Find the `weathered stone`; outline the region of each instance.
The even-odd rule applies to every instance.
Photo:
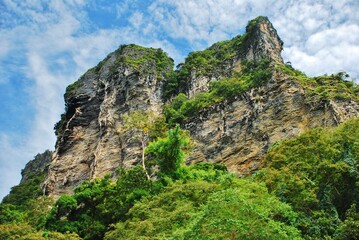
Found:
[[[45,172],[47,172],[47,170],[48,166],[52,159],[52,152],[48,150],[45,151],[45,152],[41,154],[37,154],[34,158],[34,159],[28,162],[25,167],[21,172],[22,178],[20,182],[21,183],[23,183],[27,181],[35,176],[41,175]]]
[[[130,167],[140,162],[140,146],[130,141],[130,134],[119,134],[118,129],[122,123],[122,115],[131,111],[141,109],[149,111],[155,114],[160,114],[162,105],[161,92],[162,86],[165,79],[166,72],[171,71],[173,67],[173,60],[168,58],[169,67],[161,72],[157,67],[155,62],[147,62],[138,69],[129,62],[123,61],[124,57],[129,57],[133,60],[139,59],[150,52],[159,51],[155,49],[148,49],[132,45],[122,47],[107,57],[100,68],[93,68],[81,77],[75,88],[65,94],[66,109],[65,118],[61,124],[57,124],[58,139],[47,179],[44,183],[44,191],[48,194],[55,196],[72,192],[73,188],[85,180],[103,176],[114,173],[117,167]]]
[[[141,153],[139,143],[131,141],[131,132],[118,132],[122,124],[122,116],[131,111],[141,109],[150,111],[156,115],[162,114],[162,92],[166,77],[173,67],[172,58],[161,59],[169,62],[164,69],[156,58],[143,58],[149,51],[154,56],[160,57],[162,51],[130,45],[119,48],[97,66],[83,75],[78,82],[69,86],[65,95],[66,109],[61,121],[56,125],[57,141],[48,174],[43,186],[45,193],[56,197],[65,193],[71,193],[76,186],[85,180],[115,173],[117,167],[130,167],[140,163]],[[199,113],[193,113],[193,117],[183,127],[189,130],[195,145],[187,160],[189,162],[219,162],[227,165],[229,169],[239,175],[247,175],[260,167],[262,159],[267,150],[273,143],[299,134],[313,127],[334,126],[351,117],[359,116],[359,103],[354,100],[324,100],[320,97],[309,99],[305,88],[289,76],[276,70],[271,78],[264,86],[252,89],[232,99],[205,109]],[[207,75],[198,75],[195,69],[187,80],[185,91],[189,97],[201,92],[208,91],[210,81],[216,81],[240,71],[243,60],[258,60],[264,57],[271,59],[271,65],[284,64],[281,57],[282,43],[271,23],[264,16],[251,21],[243,38],[243,44],[234,50],[233,59],[228,59]]]
[[[188,158],[188,162],[200,162],[207,161],[225,164],[233,172],[239,175],[247,175],[261,167],[261,161],[269,146],[278,141],[295,136],[315,127],[328,127],[335,126],[352,117],[359,116],[359,103],[355,101],[344,101],[322,100],[315,102],[308,99],[304,88],[292,79],[274,74],[273,78],[265,86],[253,89],[243,94],[231,102],[222,103],[205,110],[188,122],[184,127],[191,132],[191,137],[196,145]]]

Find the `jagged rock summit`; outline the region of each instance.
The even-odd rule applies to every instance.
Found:
[[[189,163],[203,161],[220,162],[228,166],[231,171],[241,175],[249,174],[260,166],[262,158],[270,145],[282,139],[300,134],[310,128],[324,126],[334,126],[351,117],[359,115],[359,100],[348,95],[340,97],[322,96],[314,82],[306,81],[304,76],[283,63],[281,53],[283,44],[272,25],[266,17],[259,17],[249,22],[244,35],[236,37],[230,40],[217,43],[205,50],[191,53],[175,72],[173,68],[173,60],[160,49],[146,48],[135,45],[125,45],[109,55],[95,67],[89,70],[76,82],[68,87],[65,94],[66,109],[59,122],[55,127],[57,138],[56,147],[43,188],[45,193],[56,197],[62,194],[69,193],[84,180],[102,177],[107,174],[114,174],[118,166],[127,168],[140,163],[140,145],[130,140],[132,133],[118,131],[123,121],[123,115],[135,110],[146,110],[158,115],[164,114],[163,105],[169,103],[180,93],[184,94],[190,99],[194,99],[200,94],[210,91],[212,83],[234,78],[246,72],[246,77],[255,83],[227,99],[215,102],[180,120],[181,127],[190,131],[194,146],[187,159]],[[249,72],[264,60],[270,70],[270,75],[266,74],[266,78],[258,80],[256,75]],[[327,81],[336,81],[334,77]]]

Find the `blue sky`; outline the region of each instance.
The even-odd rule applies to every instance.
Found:
[[[64,109],[63,94],[67,85],[75,81],[88,69],[95,65],[109,53],[122,44],[132,43],[164,49],[177,63],[183,61],[188,52],[203,49],[217,41],[228,39],[243,33],[248,20],[260,15],[268,16],[284,42],[283,59],[311,76],[342,71],[347,71],[356,82],[359,77],[359,11],[359,2],[355,0],[334,1],[330,0],[275,1],[261,0],[196,0],[154,0],[150,1],[138,0],[107,1],[63,0],[0,0],[0,100],[2,107],[0,118],[0,199],[7,194],[11,186],[19,183],[21,170],[30,159],[38,153],[48,149],[53,150],[56,141],[53,128]]]

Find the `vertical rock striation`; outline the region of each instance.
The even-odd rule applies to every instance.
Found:
[[[163,101],[180,92],[184,92],[190,98],[199,93],[210,90],[210,81],[220,81],[225,77],[232,77],[240,73],[247,61],[259,61],[264,58],[269,59],[273,72],[271,79],[259,87],[253,88],[229,100],[218,103],[197,113],[182,126],[190,131],[195,147],[188,157],[188,162],[210,161],[223,163],[239,175],[249,174],[260,166],[262,158],[269,147],[277,141],[300,134],[310,128],[326,126],[334,126],[351,117],[359,116],[359,102],[355,99],[335,99],[315,98],[308,96],[308,89],[295,78],[275,67],[284,66],[281,54],[283,44],[272,25],[266,17],[259,17],[249,22],[245,34],[213,45],[208,49],[190,54],[177,72],[173,71],[173,61],[162,50],[130,45],[123,46],[109,55],[95,67],[86,72],[78,81],[68,87],[65,95],[66,111],[55,128],[57,136],[56,148],[43,186],[45,193],[56,197],[62,194],[69,193],[82,181],[114,173],[117,167],[130,167],[141,162],[140,148],[139,144],[129,141],[131,137],[129,132],[119,133],[118,128],[122,126],[122,115],[138,109],[148,110],[157,115],[162,113]],[[170,78],[175,73],[176,79]]]
[[[162,105],[161,90],[167,74],[173,69],[173,61],[160,49],[145,48],[135,45],[122,46],[116,51],[110,54],[97,66],[86,73],[76,82],[68,87],[65,95],[66,111],[62,116],[61,121],[55,126],[58,139],[47,179],[44,183],[44,189],[47,194],[58,196],[62,194],[71,192],[73,188],[85,180],[103,176],[107,174],[113,174],[118,167],[129,167],[140,162],[140,147],[135,143],[131,142],[129,134],[119,134],[118,129],[121,124],[123,114],[135,110],[142,109],[160,115]]]
[[[264,86],[250,90],[240,95],[233,101],[221,103],[203,111],[183,126],[190,131],[195,146],[187,161],[192,162],[201,162],[206,161],[223,163],[233,172],[239,175],[248,175],[260,167],[262,159],[271,145],[278,141],[298,135],[311,128],[335,126],[349,118],[359,116],[359,102],[352,100],[345,101],[339,100],[338,101],[321,99],[314,101],[306,95],[306,89],[293,79],[276,71],[271,80]]]

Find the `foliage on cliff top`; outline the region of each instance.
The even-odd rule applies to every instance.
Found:
[[[162,49],[150,48],[143,47],[135,44],[129,44],[127,45],[121,45],[114,53],[116,55],[116,59],[110,68],[110,75],[114,75],[116,72],[118,67],[122,64],[132,68],[136,71],[142,75],[155,74],[160,78],[167,77],[173,69],[174,65],[173,59],[168,56]],[[67,96],[83,85],[83,79],[85,75],[90,73],[97,74],[101,71],[102,68],[105,64],[111,57],[113,53],[111,53],[106,58],[101,61],[94,67],[90,69],[84,74],[78,80],[71,84],[66,88],[65,96]]]
[[[359,85],[352,81],[347,80],[350,76],[344,72],[340,72],[336,74],[327,75],[314,77],[309,77],[302,72],[295,69],[289,64],[277,65],[276,69],[288,75],[302,85],[305,89],[310,99],[337,100],[354,100],[359,101]]]
[[[155,74],[160,78],[165,77],[173,70],[174,64],[173,59],[169,57],[162,49],[148,48],[133,44],[119,46],[121,47],[114,52],[117,54],[117,58],[114,64],[110,68],[111,75],[115,73],[117,68],[120,64],[124,64],[131,67],[142,75]]]
[[[184,63],[180,63],[177,67],[178,69],[172,73],[171,77],[167,79],[167,82],[164,87],[163,98],[167,99],[180,93],[185,91],[189,88],[188,84],[192,77],[205,76],[209,78],[229,77],[233,76],[233,71],[229,67],[237,60],[243,56],[246,52],[253,39],[254,28],[262,21],[268,21],[267,17],[260,16],[250,21],[249,21],[244,34],[236,36],[230,40],[220,41],[214,44],[207,49],[190,53],[186,58]]]
[[[228,77],[232,74],[224,67],[234,61],[234,59],[237,54],[242,42],[242,37],[239,35],[230,40],[221,41],[214,44],[210,47],[206,49],[201,51],[191,52],[186,58],[184,63],[180,63],[177,67],[178,69],[172,72],[172,75],[168,78],[166,83],[164,87],[163,97],[167,99],[181,92],[184,92],[188,88],[187,84],[191,77],[191,74],[193,74],[197,77],[202,76],[206,76],[210,78],[224,75]]]

